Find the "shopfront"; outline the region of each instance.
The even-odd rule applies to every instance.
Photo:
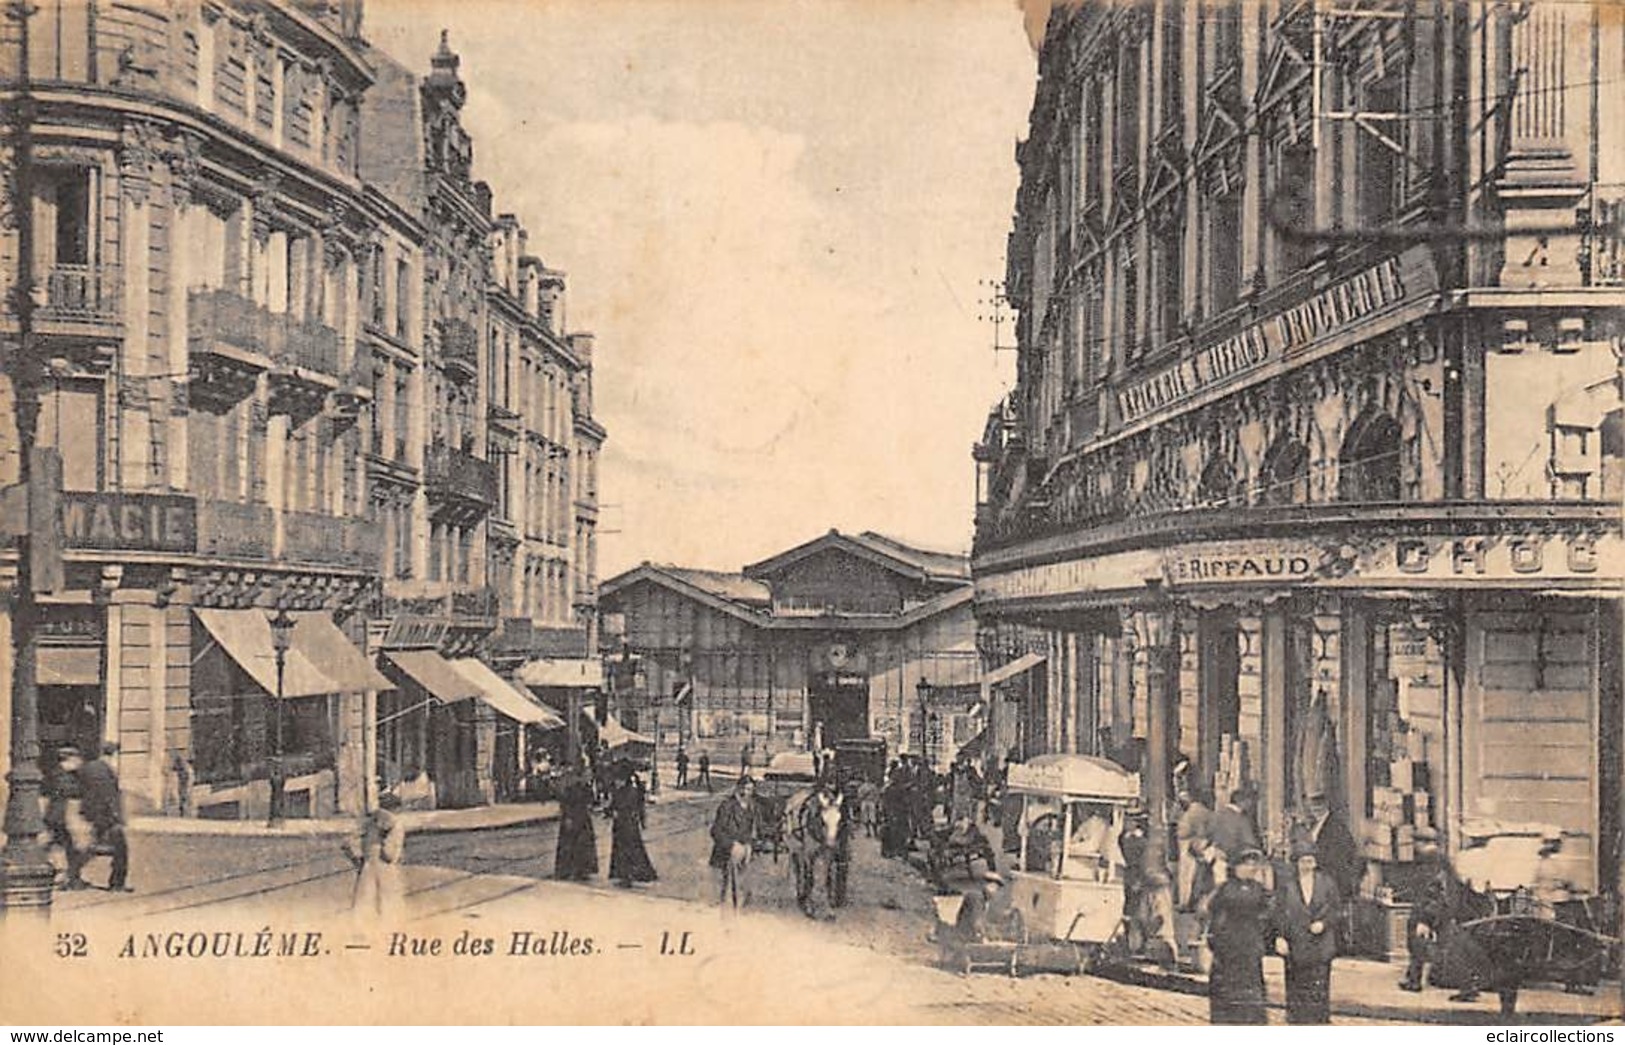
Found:
[[[1187,756],[1191,782],[1220,799],[1239,789],[1256,795],[1255,815],[1269,848],[1284,854],[1293,826],[1329,810],[1343,816],[1370,871],[1363,886],[1373,899],[1401,891],[1423,870],[1420,858],[1434,844],[1453,855],[1470,843],[1463,826],[1562,831],[1564,875],[1582,892],[1612,892],[1618,880],[1620,763],[1619,598],[1625,551],[1617,527],[1588,507],[1570,511],[1501,509],[1493,520],[1452,519],[1444,509],[1413,521],[1356,528],[1314,525],[1311,512],[1280,537],[1197,542],[1031,566],[979,578],[978,601],[1002,619],[1056,624],[1114,600],[1122,607],[1124,664],[1104,694],[1099,657],[1073,657],[1056,694],[1094,692],[1097,713],[1126,710],[1132,737],[1165,754],[1165,773]],[[1107,649],[1111,637],[1057,632],[1056,647]],[[1074,732],[1075,750],[1091,750]]]

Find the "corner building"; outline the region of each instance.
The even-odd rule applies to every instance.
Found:
[[[486,330],[494,286],[491,191],[471,178],[472,146],[457,118],[464,92],[455,57],[444,44],[420,78],[366,42],[360,2],[86,1],[34,5],[27,24],[32,123],[33,347],[47,363],[37,443],[61,454],[65,585],[42,598],[36,675],[42,764],[64,744],[120,743],[117,766],[132,814],[265,817],[273,762],[280,753],[290,816],[356,814],[410,771],[428,771],[445,805],[507,798],[520,775],[522,732],[559,721],[502,671],[556,647],[591,648],[592,584],[566,584],[515,602],[514,525],[531,495],[496,462],[515,460],[514,433],[540,429],[545,408],[560,412],[564,461],[592,460],[605,435],[590,417],[591,342],[546,332],[539,305],[517,319],[560,351],[558,397],[523,397]],[[568,508],[577,539],[557,542],[563,575],[593,577],[591,520],[596,482]],[[10,598],[0,602],[0,759],[9,762],[12,656]],[[0,380],[0,486],[18,475],[14,389]],[[21,26],[0,24],[0,86],[8,106],[21,85]],[[16,223],[0,230],[0,281],[9,291],[19,275]],[[296,621],[279,684],[270,621],[283,610]],[[533,620],[558,625],[550,645],[531,636],[510,642],[506,667],[494,647]],[[18,316],[0,302],[0,339],[8,353],[19,348]],[[15,577],[15,549],[0,550],[0,577]],[[560,466],[562,497],[584,469]]]
[[[1477,821],[1560,826],[1569,875],[1588,894],[1617,896],[1620,865],[1620,629],[1622,457],[1620,203],[1625,172],[1625,111],[1610,84],[1625,61],[1625,28],[1610,12],[1579,5],[1241,3],[1165,0],[1141,5],[1058,3],[1046,26],[1010,244],[1006,291],[1019,316],[1017,387],[991,414],[976,453],[979,495],[973,568],[979,626],[1040,648],[1047,661],[1022,751],[1110,752],[1140,764],[1156,824],[1167,828],[1174,764],[1188,756],[1194,781],[1223,794],[1245,782],[1258,788],[1260,826],[1276,853],[1316,798],[1341,811],[1382,881],[1401,888],[1417,874],[1416,847],[1435,840],[1454,856]]]

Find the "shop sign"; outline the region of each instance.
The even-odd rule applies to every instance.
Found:
[[[36,637],[42,644],[63,645],[100,645],[104,638],[104,611],[95,607],[54,607],[36,623]]]
[[[1404,300],[1407,293],[1399,258],[1390,258],[1232,336],[1208,346],[1118,391],[1117,402],[1121,423],[1126,426],[1265,365]]]
[[[1097,558],[1075,559],[981,575],[974,580],[977,601],[1081,595],[1097,592],[1123,590],[1143,590],[1148,579],[1156,579],[1162,576],[1162,563],[1156,551],[1144,550],[1109,555]]]
[[[1399,579],[1484,580],[1619,578],[1625,570],[1620,537],[1612,535],[1577,534],[1564,537],[1537,535],[1399,538],[1368,553],[1356,572],[1361,579],[1390,578]]]
[[[1432,642],[1426,630],[1409,624],[1394,624],[1388,628],[1388,676],[1393,679],[1412,678],[1426,673],[1433,655]]]
[[[425,617],[407,614],[402,614],[393,618],[382,644],[384,648],[393,649],[418,648],[437,648],[443,643],[449,629],[449,622],[443,619]]]
[[[191,497],[176,495],[64,492],[61,501],[64,546],[68,548],[162,552],[195,552],[197,544],[196,501]]]
[[[1320,549],[1309,546],[1287,545],[1259,545],[1183,550],[1169,552],[1164,561],[1165,581],[1172,587],[1223,584],[1255,584],[1298,583],[1310,580],[1316,575],[1324,554]]]

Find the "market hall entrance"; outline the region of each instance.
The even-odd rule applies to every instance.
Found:
[[[827,749],[839,740],[869,737],[869,718],[868,711],[869,681],[866,676],[831,673],[819,673],[810,677],[808,694],[809,714],[813,739]]]

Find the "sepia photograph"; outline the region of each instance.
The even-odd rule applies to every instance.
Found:
[[[0,0],[0,1023],[9,1027],[664,1026],[1618,1026],[1625,1017],[1625,0]]]

